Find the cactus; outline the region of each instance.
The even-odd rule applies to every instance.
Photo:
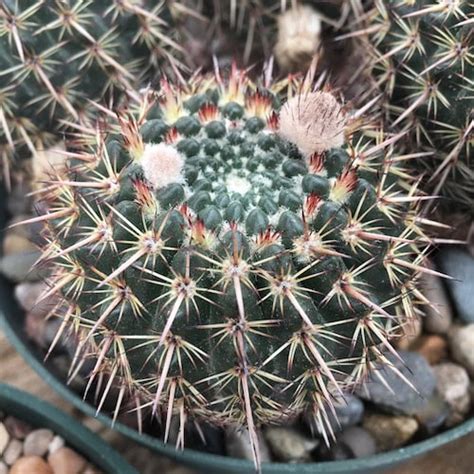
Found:
[[[267,83],[266,87],[251,82],[245,74],[234,67],[228,76],[198,77],[177,88],[163,79],[159,93],[146,92],[136,107],[119,112],[117,124],[109,112],[109,133],[85,132],[84,146],[71,152],[70,170],[51,179],[45,197],[49,212],[32,220],[47,222],[49,242],[40,261],[52,263],[50,287],[43,299],[60,292],[63,301],[55,311],[63,320],[57,339],[68,326],[81,337],[71,372],[75,374],[89,357],[94,360],[88,386],[107,376],[99,409],[113,386],[117,387],[116,416],[128,400],[134,401],[139,418],[146,411],[164,419],[164,439],[168,439],[171,420],[177,417],[183,429],[187,419],[220,425],[231,424],[248,428],[257,467],[259,463],[257,426],[282,422],[305,412],[328,440],[333,432],[326,412],[333,409],[333,399],[366,377],[373,366],[387,362],[387,351],[394,352],[389,338],[402,332],[417,311],[415,304],[422,297],[414,285],[421,267],[429,242],[419,227],[423,220],[416,212],[421,198],[391,148],[398,137],[386,137],[374,128],[369,134],[353,131],[352,119],[329,91],[312,91],[305,82]]]
[[[252,0],[237,2],[230,0],[217,1],[208,0],[202,3],[201,13],[208,22],[207,30],[212,30],[214,34],[211,42],[205,32],[201,35],[194,35],[190,40],[191,47],[208,51],[209,47],[223,65],[226,58],[231,61],[237,58],[242,65],[252,64],[274,56],[279,67],[285,72],[305,72],[316,53],[320,52],[321,42],[322,22],[337,28],[341,26],[340,18],[346,9],[339,0],[314,2],[303,0]],[[204,44],[196,46],[201,40]],[[332,63],[328,60],[328,66]]]
[[[427,175],[430,193],[441,193],[450,199],[446,202],[452,211],[452,202],[474,217],[474,163],[472,159],[472,148],[474,141],[474,36],[473,32],[474,4],[471,0],[442,1],[400,0],[381,1],[375,0],[375,6],[365,15],[366,23],[360,32],[368,32],[373,49],[375,73],[388,101],[388,113],[390,124],[410,130],[414,145],[432,153],[415,161]]]
[[[27,0],[3,0],[0,6],[0,150],[3,161],[4,174],[8,178],[13,156],[33,154],[56,141],[64,122],[84,120],[92,113],[90,101],[111,100],[124,91],[131,92],[148,70],[156,71],[158,66],[164,59],[178,66],[180,47],[174,41],[166,22],[171,20],[167,11],[161,4],[144,0],[111,0],[103,1],[77,0],[38,0],[34,2]]]

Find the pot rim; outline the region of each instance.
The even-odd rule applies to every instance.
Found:
[[[101,438],[74,418],[45,401],[25,391],[4,383],[0,381],[0,410],[5,410],[7,415],[11,415],[29,423],[34,427],[51,429],[55,434],[64,438],[67,444],[76,450],[96,467],[109,473],[132,474],[137,474],[136,470],[131,466],[108,444]]]
[[[219,469],[223,472],[232,471],[253,472],[253,462],[220,455],[202,452],[186,448],[182,451],[176,450],[174,446],[166,444],[158,438],[143,434],[119,422],[115,422],[108,416],[102,413],[97,413],[95,407],[85,401],[62,381],[45,367],[39,357],[34,355],[32,349],[17,333],[10,324],[3,310],[0,310],[0,327],[12,344],[25,360],[57,393],[84,413],[99,420],[108,427],[116,430],[122,434],[147,447],[179,462],[190,465],[206,465]],[[415,443],[409,446],[363,458],[340,461],[331,461],[302,464],[274,463],[263,463],[262,467],[264,472],[312,473],[316,472],[337,473],[346,473],[360,470],[379,469],[405,461],[428,452],[474,431],[474,419],[470,419],[457,426],[423,441]]]

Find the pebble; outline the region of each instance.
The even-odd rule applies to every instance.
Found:
[[[0,272],[9,279],[15,282],[32,281],[37,281],[46,276],[47,271],[45,268],[33,267],[33,266],[40,256],[42,254],[38,251],[32,251],[28,252],[24,252],[19,254],[4,255],[0,260]]]
[[[363,423],[363,427],[371,433],[375,440],[378,451],[388,451],[402,446],[411,439],[418,429],[418,422],[414,418],[406,416],[390,416],[379,414],[370,414],[365,417]]]
[[[306,462],[311,460],[311,452],[315,450],[319,444],[319,440],[307,438],[299,432],[291,428],[281,427],[269,427],[264,431],[264,435],[272,453],[274,454],[277,460],[284,462]]]
[[[404,334],[399,338],[395,341],[397,349],[402,350],[408,350],[418,338],[421,334],[422,330],[422,321],[420,317],[415,317],[406,323],[404,330]]]
[[[85,467],[87,463],[85,459],[81,456],[71,449],[67,447],[63,447],[48,456],[48,462],[52,469],[54,474],[80,474]]]
[[[44,456],[48,451],[48,447],[54,436],[53,432],[51,430],[42,428],[43,429],[37,429],[28,434],[24,442],[24,452],[25,456]]]
[[[441,277],[425,273],[421,276],[421,284],[423,288],[423,294],[431,304],[424,307],[426,316],[423,321],[425,330],[430,333],[442,335],[448,332],[453,320],[453,313],[447,293]]]
[[[52,468],[41,457],[37,456],[25,456],[16,461],[14,465],[10,468],[9,474],[54,474]]]
[[[336,420],[331,410],[328,410],[328,415],[330,422],[334,429],[338,431],[345,428],[358,424],[362,420],[364,413],[364,404],[359,398],[354,395],[348,393],[343,395],[345,397],[338,396],[334,404],[336,415]]]
[[[64,439],[60,436],[56,435],[51,441],[49,444],[48,449],[48,453],[51,454],[55,453],[58,450],[63,447],[64,447],[65,443]]]
[[[439,394],[435,393],[428,401],[428,403],[420,410],[415,415],[415,417],[419,423],[420,426],[427,435],[435,434],[445,423],[451,411],[447,403],[443,400]]]
[[[374,438],[370,432],[363,428],[356,426],[352,426],[343,431],[337,439],[337,444],[341,443],[349,450],[351,458],[358,458],[370,456],[376,453],[376,443]]]
[[[21,307],[27,312],[37,308],[37,301],[41,294],[42,294],[47,290],[48,286],[45,282],[24,282],[26,283],[21,283],[15,287],[15,296]]]
[[[453,359],[461,365],[467,370],[471,377],[474,377],[474,324],[470,324],[465,326],[453,326],[449,333],[449,345]]]
[[[446,426],[453,426],[463,421],[470,407],[470,381],[466,370],[462,367],[453,363],[448,362],[432,367],[437,379],[437,391],[450,408],[451,413],[446,421]]]
[[[370,402],[387,412],[397,414],[412,415],[421,410],[434,392],[436,381],[433,372],[424,357],[414,352],[399,351],[402,362],[392,354],[386,356],[397,369],[413,386],[411,386],[389,367],[378,368],[378,375],[371,374],[366,382],[362,384],[356,390],[357,395]],[[384,378],[386,385],[379,380],[377,375]]]
[[[32,163],[34,182],[39,184],[40,186],[42,181],[46,181],[51,179],[51,175],[64,168],[67,160],[67,155],[63,152],[65,149],[65,145],[63,141],[59,141],[48,149],[38,151],[33,158]]]
[[[4,462],[0,461],[0,474],[8,474],[8,467]]]
[[[1,456],[7,447],[9,442],[10,436],[4,424],[0,422],[0,454]]]
[[[226,449],[228,456],[250,460],[255,459],[251,448],[248,430],[244,429],[240,429],[232,427],[228,427],[225,431]],[[259,431],[258,436],[260,455],[261,462],[268,462],[271,460],[268,446],[262,434]]]
[[[5,426],[10,435],[14,438],[21,440],[25,439],[28,434],[32,431],[32,427],[27,423],[17,419],[11,416],[7,416],[4,421]]]
[[[331,409],[326,411],[328,420],[332,429],[335,433],[343,431],[345,428],[356,425],[362,420],[364,412],[364,403],[357,397],[350,393],[344,393],[344,395],[336,394],[333,402],[336,415],[335,417]],[[306,424],[314,431],[321,433],[319,426],[315,424],[313,416],[308,412],[303,415],[303,418]]]
[[[19,254],[19,253],[35,251],[36,247],[31,241],[28,236],[23,235],[25,232],[18,231],[19,227],[18,228],[8,229],[5,234],[3,242],[3,254],[6,255]]]
[[[16,439],[11,439],[8,445],[3,454],[3,459],[6,464],[10,466],[14,464],[18,459],[21,455],[23,450],[23,446],[22,442]]]
[[[454,279],[445,281],[453,299],[459,317],[466,323],[474,323],[474,257],[465,249],[454,247],[447,247],[440,250],[438,257],[439,264],[442,271]]]
[[[31,190],[26,182],[18,183],[11,191],[8,195],[7,203],[7,207],[10,214],[15,216],[27,213],[31,211],[32,203],[32,198],[29,194]]]
[[[438,335],[423,335],[417,340],[412,349],[420,354],[427,360],[430,365],[435,365],[439,363],[447,357],[448,347],[446,339]]]

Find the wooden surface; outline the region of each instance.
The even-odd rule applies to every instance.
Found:
[[[32,393],[73,415],[94,431],[98,433],[110,443],[139,470],[140,474],[193,474],[190,470],[179,466],[126,439],[119,434],[103,427],[97,420],[86,417],[58,396],[48,385],[44,383],[13,349],[4,336],[0,332],[0,380]],[[474,474],[474,433],[462,439],[435,451],[426,456],[410,462],[398,468],[391,470],[385,474]]]

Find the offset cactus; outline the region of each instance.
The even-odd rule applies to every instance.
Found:
[[[217,1],[211,0],[197,3],[202,5],[201,11],[215,31],[212,42],[206,40],[205,49],[211,47],[212,53],[222,60],[227,55],[232,60],[236,58],[244,65],[260,61],[274,55],[277,63],[284,72],[306,72],[315,54],[320,52],[322,21],[333,26],[339,26],[343,2],[334,0],[316,2],[304,0],[252,0],[237,2],[230,0]],[[193,38],[191,43],[200,41]]]
[[[163,5],[145,0],[113,0],[101,1],[79,0],[39,0],[34,2],[27,0],[3,0],[0,5],[0,149],[3,161],[4,173],[8,177],[13,155],[29,155],[57,141],[62,122],[82,120],[91,114],[90,101],[116,98],[118,92],[131,91],[149,67],[155,71],[163,59],[179,64],[173,56],[179,52],[179,46],[174,41],[166,22],[170,20],[169,15]]]
[[[381,131],[366,139],[361,133],[346,144],[347,114],[330,92],[311,91],[304,84],[289,83],[289,99],[282,107],[275,91],[282,93],[282,83],[259,87],[234,67],[229,77],[197,77],[183,89],[163,81],[160,93],[144,95],[136,112],[124,110],[106,137],[91,129],[88,148],[74,151],[68,174],[52,179],[48,191],[49,213],[33,220],[48,222],[50,240],[41,260],[55,262],[51,285],[44,298],[59,292],[64,300],[56,311],[64,320],[58,336],[69,325],[82,337],[71,371],[75,373],[89,356],[96,362],[88,383],[108,376],[99,410],[112,385],[117,387],[116,416],[128,398],[136,402],[138,415],[148,410],[165,419],[165,439],[175,415],[183,426],[188,419],[243,426],[249,429],[257,467],[259,463],[257,425],[282,422],[306,411],[326,438],[332,433],[327,414],[341,390],[361,381],[377,363],[387,363],[386,351],[394,351],[388,339],[400,333],[416,312],[415,303],[422,298],[414,285],[429,242],[419,227],[417,184],[407,182],[404,171],[391,149],[396,137],[383,138]]]
[[[474,3],[469,0],[443,1],[399,0],[383,1],[376,0],[374,8],[363,19],[368,18],[365,31],[369,33],[374,50],[375,72],[388,98],[388,117],[394,126],[402,126],[411,131],[414,143],[434,153],[416,161],[426,171],[433,194],[441,192],[474,216],[474,163],[472,159],[472,148],[474,141],[474,22]]]

